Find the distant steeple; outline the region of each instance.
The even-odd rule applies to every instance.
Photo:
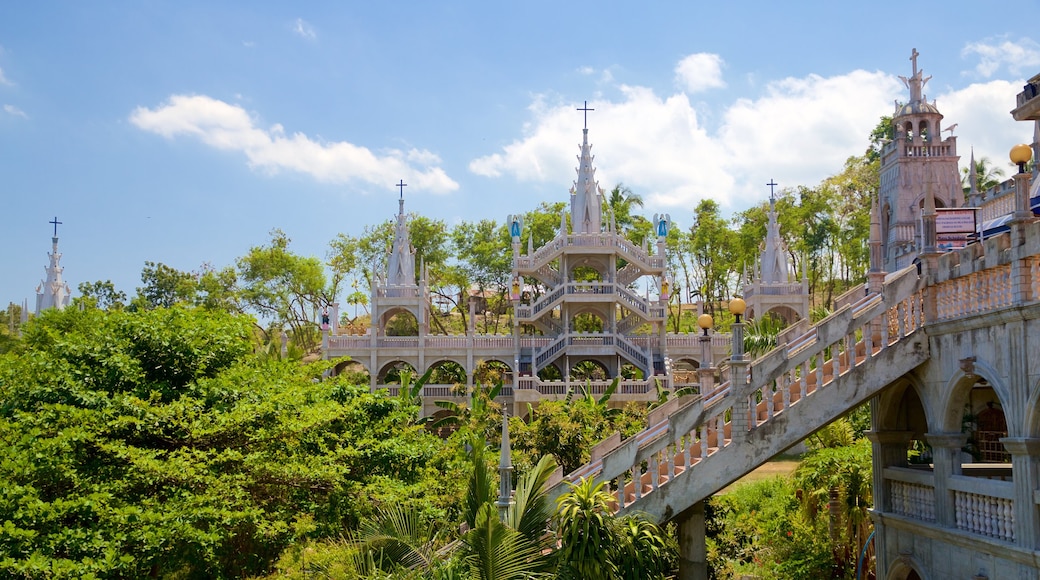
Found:
[[[588,130],[587,125],[583,130],[583,140],[577,173],[577,178],[571,190],[571,221],[572,233],[577,234],[599,233],[603,231],[602,209],[603,199],[603,190],[599,188],[598,183],[595,178],[595,169],[592,165],[594,158],[591,154],[591,146],[588,141]],[[577,110],[586,111],[586,120],[589,109],[586,102],[585,108]]]
[[[790,272],[787,248],[780,234],[777,217],[775,193],[771,190],[776,184],[771,181],[769,184],[771,188],[767,230],[763,250],[760,257],[760,282],[768,284],[785,283],[790,282]]]
[[[397,185],[401,190],[401,196],[399,200],[399,211],[395,228],[395,233],[392,247],[388,262],[386,286],[416,286],[415,271],[415,250],[411,246],[407,222],[407,217],[404,210],[403,188],[407,185],[402,181]]]
[[[62,309],[70,304],[71,292],[70,288],[63,280],[62,276],[63,268],[60,264],[61,254],[58,250],[57,226],[62,223],[55,218],[50,223],[54,225],[54,234],[52,238],[52,250],[49,254],[49,264],[45,269],[47,276],[36,289],[37,299],[36,314],[49,308],[55,308]]]

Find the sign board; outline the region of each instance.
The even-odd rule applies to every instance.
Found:
[[[977,208],[936,208],[936,245],[942,252],[965,247],[970,236],[977,232],[976,216]]]

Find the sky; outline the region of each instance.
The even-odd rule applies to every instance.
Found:
[[[623,183],[645,199],[644,214],[667,213],[679,227],[689,227],[697,201],[714,198],[727,216],[767,199],[772,179],[783,188],[816,185],[866,149],[872,128],[910,95],[898,76],[911,77],[911,49],[929,81],[924,90],[956,137],[963,167],[972,151],[1011,173],[1007,152],[1013,144],[1032,141],[1033,127],[1008,115],[1025,81],[1040,72],[1039,0],[991,10],[969,1],[643,2],[390,2],[72,1],[0,3],[0,305],[35,301],[35,289],[45,275],[56,216],[65,278],[70,286],[105,279],[133,297],[146,260],[188,271],[227,266],[281,228],[297,254],[326,258],[329,242],[341,233],[354,236],[396,214],[401,179],[407,210],[453,224],[529,211],[542,202],[566,201],[575,175],[585,113],[601,188]]]

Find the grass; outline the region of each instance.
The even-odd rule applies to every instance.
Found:
[[[727,493],[735,486],[746,483],[772,478],[776,476],[790,476],[800,463],[800,456],[794,455],[781,455],[757,468],[718,493]]]

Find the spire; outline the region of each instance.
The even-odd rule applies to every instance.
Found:
[[[599,187],[595,177],[595,170],[593,166],[594,158],[591,154],[591,146],[588,141],[588,127],[583,129],[583,139],[577,172],[577,178],[571,190],[571,220],[573,233],[580,234],[600,233],[603,228],[602,212],[603,192]],[[585,111],[589,110],[586,103]]]
[[[767,231],[761,258],[760,283],[786,283],[790,281],[790,270],[787,258],[787,248],[780,234],[777,216],[775,194],[772,189],[776,184],[771,181],[768,185],[771,189]]]
[[[928,104],[923,94],[923,88],[932,77],[923,78],[923,70],[917,68],[917,57],[921,54],[913,47],[910,59],[912,63],[912,75],[909,79],[901,76],[899,78],[903,81],[905,86],[910,89],[911,97],[910,105],[923,103]]]
[[[978,169],[974,156],[974,151],[972,146],[969,165],[969,182],[970,186],[969,191],[969,204],[976,206],[981,205],[981,193],[978,189],[978,181],[977,177]]]
[[[397,186],[401,188],[401,193],[393,243],[388,263],[386,282],[388,286],[415,286],[415,252],[411,245],[407,222],[407,217],[404,210],[403,187],[407,185],[402,180]]]
[[[58,250],[57,226],[62,223],[55,218],[50,223],[54,225],[54,234],[52,238],[52,250],[49,254],[49,264],[45,269],[47,277],[36,289],[37,295],[36,315],[47,308],[56,308],[61,309],[69,305],[71,294],[71,290],[62,278],[63,268],[60,264],[61,254]]]

